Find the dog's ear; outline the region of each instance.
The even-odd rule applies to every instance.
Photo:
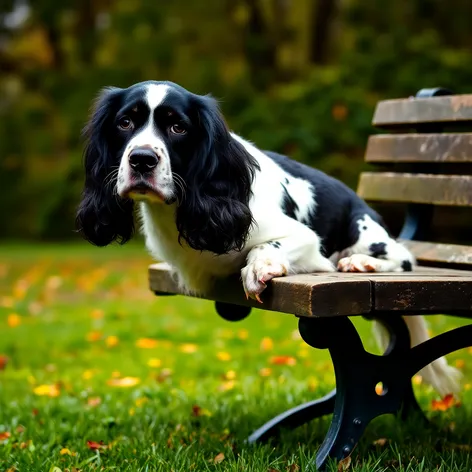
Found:
[[[252,195],[251,188],[257,163],[241,144],[232,137],[214,99],[208,96],[204,97],[195,97],[195,105],[197,112],[196,120],[199,126],[195,153],[190,159],[186,178],[187,186],[185,197],[177,209],[176,220],[179,237],[185,240],[190,247],[199,250],[207,250],[221,255],[232,250],[241,250],[244,246],[253,220],[248,201]]]
[[[81,202],[77,211],[76,222],[77,228],[89,242],[98,246],[105,246],[116,240],[123,245],[131,238],[134,231],[133,210],[133,202],[129,200],[122,200],[116,193],[115,186],[119,163],[119,159],[110,148],[110,141],[112,137],[113,117],[117,110],[122,89],[114,88],[106,88],[101,93],[96,101],[92,115],[84,130],[86,145],[84,153],[85,177],[85,183]]]

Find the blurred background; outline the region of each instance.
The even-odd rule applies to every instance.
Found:
[[[0,5],[0,238],[53,240],[78,238],[74,231],[74,215],[82,184],[80,132],[87,117],[91,101],[101,87],[108,85],[125,87],[142,80],[172,80],[197,93],[211,93],[221,100],[222,109],[232,129],[262,147],[285,153],[328,172],[354,187],[360,170],[367,136],[373,132],[370,123],[376,100],[414,95],[421,87],[447,86],[457,93],[472,92],[472,3],[468,0],[401,0],[381,2],[377,0],[197,0],[152,1],[144,0],[1,0]]]

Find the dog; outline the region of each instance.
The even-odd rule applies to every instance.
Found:
[[[413,256],[405,247],[390,236],[380,216],[350,189],[338,180],[280,154],[263,150],[229,130],[214,98],[194,94],[172,82],[146,81],[125,89],[110,87],[103,90],[96,101],[90,120],[85,128],[85,185],[77,216],[77,226],[87,240],[98,246],[105,246],[115,241],[124,244],[132,237],[134,230],[133,208],[138,205],[147,248],[156,260],[168,262],[173,268],[180,285],[189,294],[205,293],[216,279],[240,272],[245,295],[262,303],[261,295],[271,279],[289,274],[320,272],[396,272],[411,271],[415,263]],[[442,395],[459,390],[459,372],[440,358],[422,370],[422,376]],[[418,316],[406,317],[413,346],[429,339],[424,319]]]

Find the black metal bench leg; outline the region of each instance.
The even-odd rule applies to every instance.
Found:
[[[278,435],[282,429],[294,429],[314,419],[333,413],[336,395],[336,389],[325,396],[319,399],[309,402],[303,404],[286,411],[269,421],[259,428],[248,438],[247,442],[251,444],[257,442],[264,442],[273,437]]]

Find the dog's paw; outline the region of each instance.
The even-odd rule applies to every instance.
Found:
[[[260,295],[266,287],[266,283],[275,277],[283,276],[287,274],[287,269],[283,264],[267,259],[262,260],[256,260],[250,263],[241,270],[242,283],[247,299],[251,298],[257,300],[260,304],[262,301]]]
[[[355,254],[341,259],[340,259],[337,266],[339,271],[344,272],[374,272],[379,271],[380,268],[378,266],[379,260],[371,256],[366,255],[362,254]]]

